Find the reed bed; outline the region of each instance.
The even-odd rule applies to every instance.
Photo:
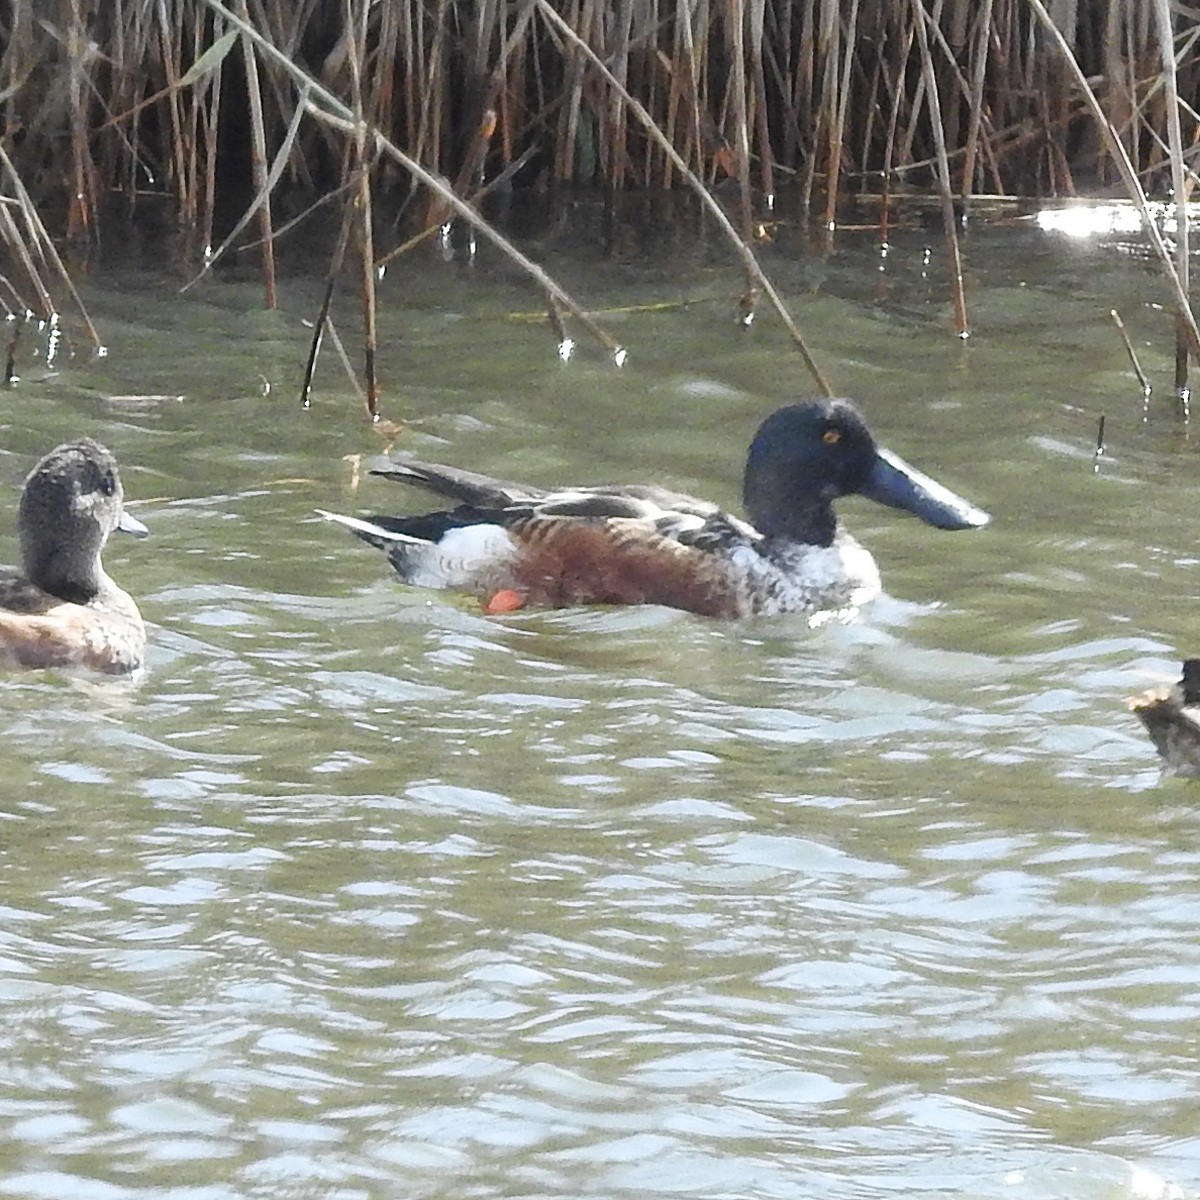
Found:
[[[480,214],[477,199],[492,187],[602,186],[614,190],[692,187],[705,194],[730,180],[727,226],[747,278],[743,313],[765,292],[783,313],[752,258],[757,224],[785,188],[816,219],[832,227],[848,196],[927,193],[943,207],[959,333],[968,330],[955,235],[954,207],[979,195],[1056,197],[1107,193],[1114,185],[1142,205],[1153,194],[1191,195],[1200,146],[1200,11],[1163,0],[626,0],[104,0],[29,0],[0,7],[0,240],[7,252],[0,304],[48,320],[71,298],[70,283],[45,227],[82,242],[99,238],[114,214],[134,213],[149,195],[172,206],[187,247],[206,266],[253,231],[267,305],[276,303],[275,264],[293,224],[279,224],[276,196],[285,189],[346,210],[335,266],[353,260],[363,295],[367,403],[374,414],[374,281],[380,261],[415,245],[452,216],[468,222],[521,264],[544,294],[553,328],[573,316],[615,356],[622,350],[561,287],[508,245]],[[1156,245],[1178,312],[1180,354],[1200,356],[1200,341],[1188,303],[1187,230],[1184,221],[1174,248]],[[384,245],[374,218],[383,198],[402,207],[410,227]]]

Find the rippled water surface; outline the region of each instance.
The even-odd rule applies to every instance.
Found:
[[[357,481],[350,458],[384,449],[329,355],[309,413],[296,402],[318,283],[287,279],[281,312],[263,314],[251,275],[223,273],[180,298],[175,274],[113,248],[82,286],[110,353],[47,362],[26,339],[19,386],[1,395],[4,556],[12,560],[15,489],[34,458],[63,437],[92,433],[118,453],[131,506],[154,536],[113,541],[106,560],[150,622],[150,668],[134,682],[13,675],[0,690],[0,1196],[20,1198],[729,1197],[1143,1197],[1200,1195],[1200,821],[1196,788],[1160,777],[1151,747],[1121,703],[1195,651],[1197,450],[1167,401],[1171,327],[1157,276],[1121,248],[1070,243],[1020,224],[974,230],[966,250],[974,338],[954,339],[938,236],[902,231],[884,262],[869,233],[845,233],[828,256],[781,236],[763,255],[837,390],[859,397],[885,443],[996,515],[988,531],[947,535],[861,500],[842,504],[843,517],[878,557],[889,594],[856,622],[811,629],[795,618],[725,625],[658,608],[482,616],[473,604],[400,587],[379,556],[311,511],[413,510],[422,497],[382,480]],[[811,390],[799,357],[767,314],[745,335],[730,324],[739,278],[714,247],[683,252],[634,229],[609,255],[558,228],[526,241],[631,350],[621,371],[588,345],[560,364],[534,292],[495,261],[415,261],[383,282],[381,375],[399,449],[539,483],[656,479],[735,505],[746,440],[767,410]],[[1146,412],[1108,312],[1119,308],[1159,389]],[[354,353],[356,308],[347,296],[338,325]],[[1103,412],[1108,450],[1097,474],[1091,456]]]

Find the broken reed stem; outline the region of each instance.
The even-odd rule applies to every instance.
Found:
[[[342,364],[344,370],[360,402],[365,405],[366,399],[358,380],[352,364],[332,317],[327,316],[326,323],[327,331]]]
[[[1128,193],[1139,209],[1148,238],[1174,294],[1178,313],[1185,330],[1191,352],[1200,362],[1200,333],[1182,282],[1149,207],[1148,201],[1125,146],[1105,113],[1074,55],[1041,0],[1026,0],[1060,53],[1092,115],[1118,168]]]
[[[1101,460],[1105,453],[1106,448],[1105,443],[1105,427],[1106,421],[1105,414],[1102,413],[1099,418],[1098,425],[1096,446],[1094,451],[1093,460],[1093,472],[1098,474],[1101,464]]]
[[[329,323],[329,313],[336,282],[341,269],[353,225],[354,213],[354,204],[352,196],[346,206],[337,242],[332,255],[322,302],[314,328],[301,392],[302,408],[307,409],[311,407],[312,383],[325,331]]]
[[[1141,366],[1123,321],[1116,309],[1111,309],[1110,315],[1115,324],[1122,339],[1129,359],[1142,388],[1144,397],[1148,397],[1151,392],[1151,385]]]
[[[816,363],[781,298],[762,270],[749,246],[740,238],[724,212],[709,191],[658,127],[642,105],[630,93],[624,92],[626,104],[697,194],[736,249],[748,271],[771,302],[787,329],[823,395],[832,396],[833,392]],[[596,54],[570,27],[546,0],[533,0],[543,17],[575,46],[592,64],[612,87],[621,88],[619,84]]]
[[[301,389],[301,408],[306,409],[311,408],[313,379],[329,315],[333,293],[336,285],[336,274],[331,272],[327,279],[320,308],[315,323]]]
[[[16,383],[18,378],[15,365],[17,349],[19,343],[23,322],[18,320],[13,322],[13,332],[8,344],[5,363],[3,382],[4,386],[10,387]]]
[[[926,27],[926,15],[922,0],[912,0],[912,4],[926,87],[929,114],[937,155],[937,174],[940,192],[944,232],[951,269],[951,288],[955,312],[956,335],[965,339],[969,334],[961,261],[957,233],[957,226],[938,91]]]

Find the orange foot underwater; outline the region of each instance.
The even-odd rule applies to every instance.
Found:
[[[488,615],[499,615],[516,611],[524,607],[525,601],[519,592],[514,589],[500,589],[483,606],[483,611]]]

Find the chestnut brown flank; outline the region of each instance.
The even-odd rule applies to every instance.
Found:
[[[647,531],[647,521],[613,519],[600,522],[539,520],[535,518],[515,522],[508,533],[523,549],[513,572],[529,606],[563,607],[587,604],[662,604],[708,616],[730,618],[741,614],[738,595],[721,559]]]

